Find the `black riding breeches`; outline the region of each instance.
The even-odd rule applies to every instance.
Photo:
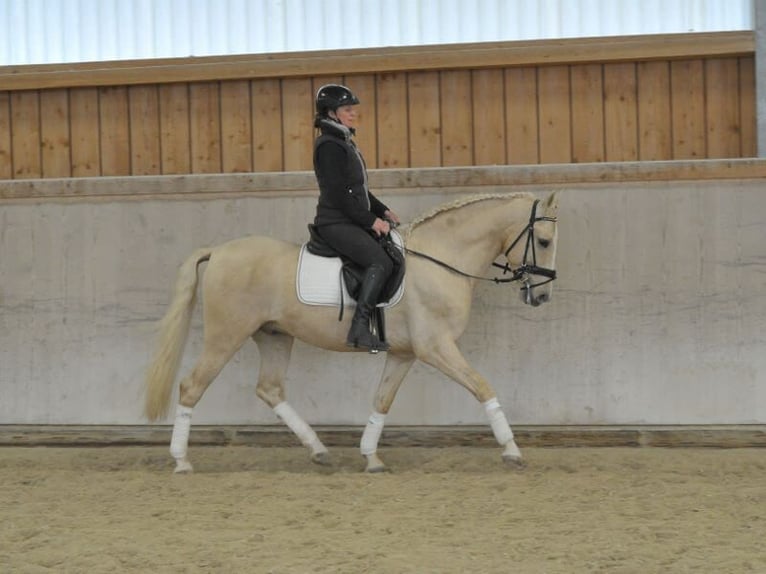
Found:
[[[344,223],[322,226],[317,228],[319,235],[340,254],[366,269],[375,264],[380,266],[385,277],[389,277],[393,270],[393,262],[381,245],[370,233],[357,225]]]

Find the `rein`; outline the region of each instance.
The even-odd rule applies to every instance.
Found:
[[[548,283],[556,279],[556,270],[537,266],[534,236],[534,226],[536,222],[541,221],[557,222],[557,217],[537,216],[536,211],[540,200],[534,200],[529,221],[527,225],[504,252],[506,263],[502,265],[495,262],[491,264],[503,270],[503,276],[510,271],[511,277],[486,277],[473,275],[460,270],[427,254],[405,247],[406,253],[425,259],[464,277],[485,281],[490,281],[497,284],[513,282],[523,280],[525,285],[519,289],[526,290],[528,297],[531,289]],[[526,235],[526,244],[521,265],[515,269],[511,268],[507,261],[508,254],[521,240]],[[532,285],[529,280],[529,275],[536,275],[548,278]],[[528,262],[531,253],[531,263]]]

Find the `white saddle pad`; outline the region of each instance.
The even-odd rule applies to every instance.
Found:
[[[342,290],[342,299],[344,307],[355,307],[357,302],[349,295],[342,277],[342,260],[338,257],[324,257],[315,255],[309,252],[304,244],[300,250],[296,280],[297,297],[302,303],[312,305],[341,306],[341,288]],[[397,304],[403,295],[405,279],[389,301],[379,303],[378,307],[389,307]],[[391,234],[395,244],[401,248],[404,244],[401,235],[392,229]]]

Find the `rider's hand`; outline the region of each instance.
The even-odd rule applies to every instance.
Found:
[[[394,212],[390,210],[386,210],[384,214],[385,218],[390,220],[397,226],[401,223],[399,218],[397,214]]]
[[[377,236],[386,235],[390,232],[390,226],[388,222],[380,218],[376,218],[372,226],[372,230],[374,231]]]

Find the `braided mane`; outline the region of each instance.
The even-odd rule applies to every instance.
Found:
[[[503,193],[496,193],[492,194],[487,194],[475,195],[458,199],[452,202],[438,206],[430,211],[420,216],[411,222],[409,229],[410,233],[418,226],[443,213],[469,205],[483,201],[497,199],[513,199],[527,195],[524,193],[515,193],[511,194]]]

